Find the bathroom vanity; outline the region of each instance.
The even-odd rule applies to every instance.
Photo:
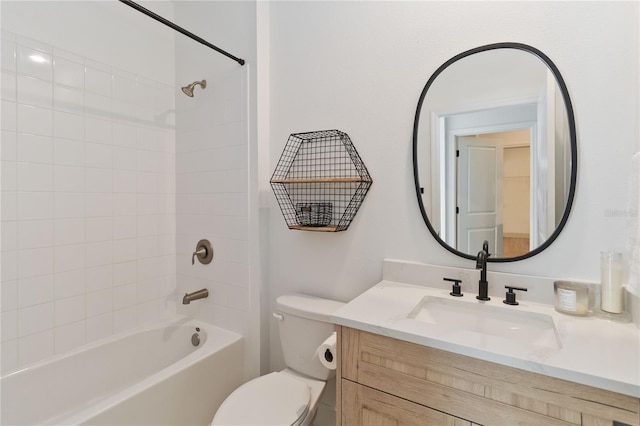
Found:
[[[592,317],[573,317],[557,313],[551,305],[522,300],[518,306],[508,306],[493,292],[491,302],[478,302],[470,291],[462,298],[450,297],[448,288],[434,288],[385,280],[363,293],[334,314],[333,321],[338,324],[337,423],[343,425],[405,425],[444,424],[451,425],[494,424],[568,425],[640,425],[640,331],[632,324],[619,324]],[[497,282],[505,278],[493,273],[489,281]],[[387,270],[399,265],[385,260]]]

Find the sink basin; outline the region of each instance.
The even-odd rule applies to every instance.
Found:
[[[451,332],[450,337],[480,344],[484,343],[503,344],[560,349],[562,345],[553,319],[550,315],[522,310],[515,307],[503,306],[494,306],[482,303],[471,302],[430,296],[425,296],[408,315],[410,319],[436,325]]]

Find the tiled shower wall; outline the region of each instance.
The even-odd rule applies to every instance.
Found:
[[[10,33],[2,32],[1,131],[1,302],[2,373],[129,328],[175,309],[175,201],[174,88],[46,44]]]

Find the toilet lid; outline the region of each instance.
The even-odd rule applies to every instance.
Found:
[[[223,403],[218,410],[211,425],[293,425],[298,424],[300,419],[304,417],[309,410],[310,392],[308,385],[301,381],[286,375],[274,372],[247,382],[234,391]]]

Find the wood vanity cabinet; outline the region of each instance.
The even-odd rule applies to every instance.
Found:
[[[337,368],[337,424],[344,426],[411,425],[545,425],[579,425],[592,426],[625,424],[638,426],[640,422],[640,399],[481,360],[346,327],[337,327],[339,361]]]

